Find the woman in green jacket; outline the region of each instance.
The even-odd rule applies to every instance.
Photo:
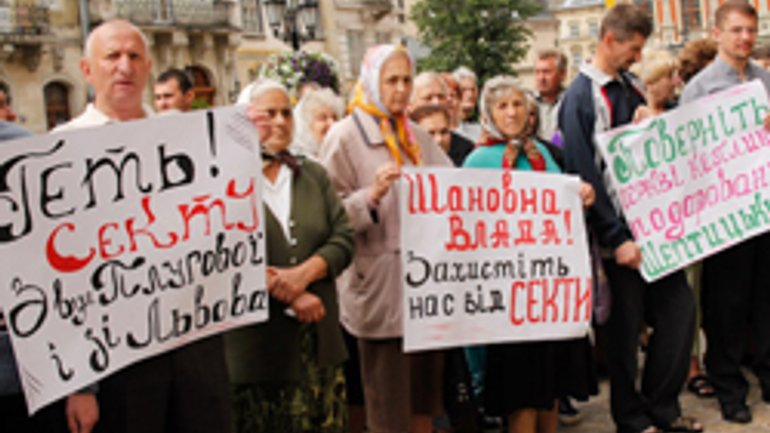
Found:
[[[268,322],[231,331],[226,337],[228,365],[234,391],[236,432],[346,432],[344,379],[341,366],[346,354],[339,324],[337,298],[334,279],[351,262],[353,250],[353,233],[343,208],[323,168],[312,161],[294,156],[287,150],[292,140],[292,111],[288,92],[281,84],[267,80],[253,86],[250,99],[262,146],[268,267],[267,279],[270,301]]]

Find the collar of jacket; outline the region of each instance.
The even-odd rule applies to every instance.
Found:
[[[636,76],[625,71],[620,71],[617,77],[609,75],[589,62],[584,62],[580,68],[580,72],[588,77],[599,86],[602,87],[613,81],[617,81],[621,76],[623,80],[629,82],[641,92],[643,86]]]
[[[385,140],[382,134],[382,132],[376,118],[370,115],[359,108],[355,108],[352,115],[358,129],[368,146],[376,146],[385,145]]]

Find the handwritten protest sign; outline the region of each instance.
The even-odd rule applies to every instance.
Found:
[[[29,409],[33,411],[132,363],[232,327],[267,319],[267,294],[265,289],[264,232],[260,197],[261,177],[256,130],[238,107],[212,111],[165,116],[139,121],[37,136],[0,145],[0,259],[4,265],[0,280],[0,300],[11,336]]]
[[[436,168],[432,169],[404,168],[404,180],[401,184],[401,243],[404,289],[404,347],[406,352],[472,344],[533,340],[550,340],[582,336],[587,332],[592,310],[592,288],[590,262],[577,179],[563,175],[495,170]]]
[[[642,275],[649,281],[653,281],[698,260],[770,229],[770,137],[762,125],[764,116],[768,111],[767,91],[758,80],[701,99],[660,116],[641,123],[610,131],[597,137],[598,142],[613,182],[614,195],[642,251]]]

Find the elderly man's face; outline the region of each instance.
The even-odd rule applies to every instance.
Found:
[[[534,69],[536,82],[536,88],[541,95],[546,96],[551,96],[558,95],[565,77],[564,71],[558,68],[558,58],[554,57],[546,57],[536,60]]]
[[[470,78],[464,78],[459,80],[461,96],[460,103],[460,115],[463,120],[470,116],[475,109],[478,96],[478,88],[475,82]]]
[[[427,105],[437,105],[446,106],[447,102],[447,95],[445,89],[437,79],[429,82],[414,86],[412,98],[413,99],[412,104],[413,108],[415,108]]]
[[[114,23],[104,25],[96,30],[92,42],[90,56],[81,63],[81,68],[87,81],[94,87],[97,103],[108,106],[113,109],[140,108],[142,100],[142,93],[147,82],[151,67],[151,62],[147,54],[146,48],[142,39],[135,29],[122,23]]]

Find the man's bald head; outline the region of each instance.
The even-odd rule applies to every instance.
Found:
[[[84,58],[90,58],[93,53],[93,41],[97,38],[102,37],[102,33],[112,31],[120,28],[135,32],[141,39],[144,45],[146,54],[149,42],[145,34],[139,28],[129,21],[120,19],[115,19],[106,21],[93,29],[89,34],[86,40],[84,48]]]
[[[80,65],[87,82],[93,86],[95,93],[95,105],[100,111],[117,120],[126,120],[144,116],[142,105],[142,97],[151,69],[151,62],[147,50],[148,44],[145,36],[136,26],[126,20],[110,20],[98,26],[90,33],[85,46],[85,56],[81,61]]]

